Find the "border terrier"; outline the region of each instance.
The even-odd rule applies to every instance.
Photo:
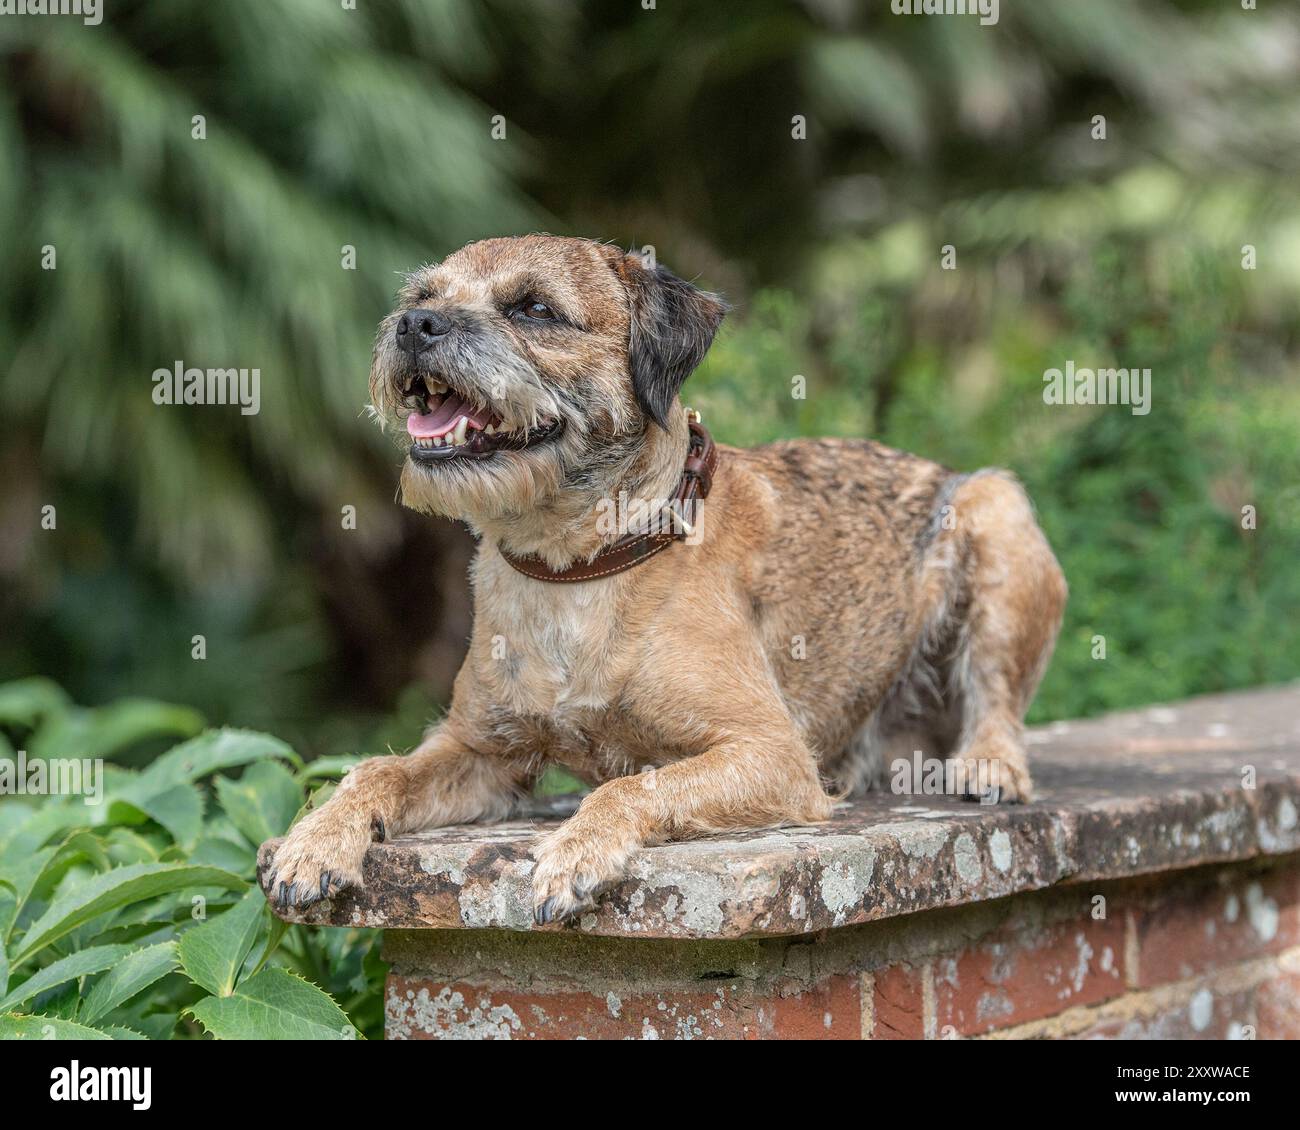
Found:
[[[386,835],[509,816],[547,765],[560,764],[595,786],[570,818],[535,844],[532,889],[537,923],[568,919],[620,880],[631,854],[648,845],[703,834],[825,821],[837,799],[878,781],[888,753],[921,750],[964,764],[991,767],[991,799],[1024,803],[1032,794],[1021,724],[1053,648],[1067,596],[1064,578],[1020,484],[1000,469],[964,474],[867,440],[816,439],[781,442],[750,450],[711,445],[680,403],[678,390],[706,353],[727,308],[723,301],[633,254],[590,240],[533,235],[476,242],[410,275],[375,341],[369,393],[379,421],[403,433],[402,500],[413,509],[465,520],[480,538],[472,570],[475,627],[448,713],[409,755],[373,757],[353,768],[326,804],[304,816],[280,845],[262,880],[270,898],[297,909],[360,882],[367,844]],[[681,500],[686,479],[709,499],[666,533],[612,529],[604,517],[611,499]]]

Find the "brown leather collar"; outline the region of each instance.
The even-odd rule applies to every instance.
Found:
[[[557,572],[536,556],[519,557],[501,549],[502,556],[518,572],[537,580],[558,583],[575,583],[617,574],[645,561],[661,552],[677,541],[684,541],[690,533],[680,520],[695,521],[696,504],[708,496],[718,461],[718,451],[709,433],[700,422],[698,413],[691,411],[688,415],[690,442],[682,476],[674,495],[665,507],[675,512],[674,530],[626,535],[599,552],[591,561],[577,563]]]

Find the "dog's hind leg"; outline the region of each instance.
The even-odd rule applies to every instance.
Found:
[[[951,548],[962,558],[965,568],[957,571],[962,589],[955,618],[956,650],[949,660],[946,684],[959,711],[960,731],[951,759],[962,764],[968,794],[977,790],[969,778],[975,772],[979,790],[1005,802],[1029,801],[1033,793],[1023,738],[1023,720],[1054,648],[1067,596],[1065,579],[1019,483],[1007,473],[986,470],[966,478],[951,495],[951,528],[940,531],[930,552],[943,553],[946,539],[956,539]]]
[[[504,819],[527,783],[524,767],[471,751],[457,736],[449,721],[442,722],[410,755],[369,758],[350,770],[327,803],[307,814],[288,834],[261,878],[267,897],[283,906],[304,907],[341,889],[361,883],[361,864],[369,843],[401,832],[472,821]]]

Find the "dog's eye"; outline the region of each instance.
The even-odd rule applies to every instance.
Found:
[[[555,316],[553,311],[544,303],[537,301],[531,301],[524,304],[520,311],[527,317],[533,319],[542,320],[553,319]]]

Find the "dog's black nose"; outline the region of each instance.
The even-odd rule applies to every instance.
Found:
[[[396,340],[399,348],[413,355],[419,354],[427,349],[436,341],[450,331],[453,323],[443,314],[427,309],[416,309],[403,314],[396,326]]]

